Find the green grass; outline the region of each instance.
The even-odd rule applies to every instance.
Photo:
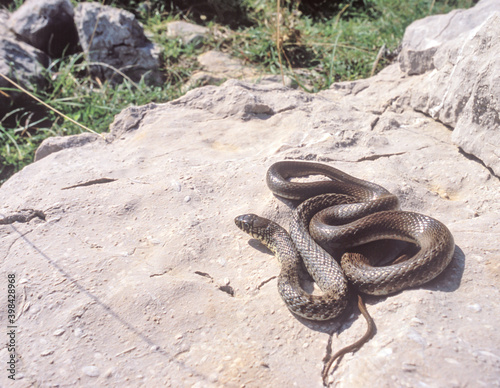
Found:
[[[142,105],[152,102],[164,102],[180,96],[180,80],[172,83],[166,82],[163,86],[152,87],[141,82],[137,84],[127,81],[115,86],[105,82],[94,81],[80,75],[85,64],[77,64],[80,58],[77,54],[53,64],[51,75],[51,89],[47,91],[40,91],[33,93],[39,98],[49,105],[85,126],[99,133],[107,131],[116,114],[129,105]],[[30,112],[18,109],[2,120],[6,122],[16,114],[15,125],[5,126],[0,123],[0,176],[4,179],[28,164],[32,162],[35,150],[46,137],[53,136],[60,136],[76,134],[84,131],[81,127],[66,120],[51,110],[46,110],[44,119],[32,121]],[[173,79],[179,79],[176,75]]]
[[[190,15],[182,10],[166,12],[165,2],[152,0],[150,9],[144,10],[135,6],[140,2],[128,0],[131,10],[138,9],[137,16],[151,35],[153,40],[162,47],[163,72],[165,79],[164,85],[153,87],[141,82],[137,84],[126,80],[121,84],[115,85],[88,77],[87,64],[80,53],[53,62],[46,76],[51,89],[30,91],[43,101],[85,126],[97,132],[107,131],[116,114],[128,106],[145,104],[151,102],[166,102],[182,95],[184,84],[198,67],[197,56],[205,51],[214,49],[226,52],[265,73],[279,74],[283,72],[295,79],[307,92],[316,92],[329,87],[334,82],[369,77],[377,52],[385,45],[387,55],[383,56],[377,66],[378,71],[390,62],[392,53],[396,53],[405,29],[413,21],[432,14],[445,13],[455,8],[467,8],[473,5],[472,0],[441,1],[402,0],[365,0],[363,9],[348,6],[335,14],[314,16],[302,14],[297,7],[298,2],[285,2],[280,9],[281,19],[279,30],[276,22],[277,4],[266,0],[242,0],[241,5],[245,11],[246,19],[244,24],[231,30],[225,25],[220,24],[216,17],[206,23],[214,32],[201,47],[187,45],[165,37],[166,23],[175,20],[189,20]],[[48,109],[37,120],[29,109],[13,109],[6,117],[0,117],[0,184],[14,173],[33,161],[34,152],[42,140],[50,136],[60,136],[80,133],[84,130]],[[111,5],[118,6],[126,1],[113,0]],[[12,8],[18,7],[22,1],[16,0]]]

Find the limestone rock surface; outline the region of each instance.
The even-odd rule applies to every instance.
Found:
[[[93,64],[93,73],[101,78],[112,79],[121,79],[120,71],[135,81],[139,81],[144,75],[148,81],[158,85],[161,81],[159,70],[159,58],[160,50],[145,36],[143,28],[132,13],[126,11],[92,2],[86,2],[78,5],[75,9],[75,21],[83,50],[87,53],[89,59]]]
[[[190,44],[195,43],[202,42],[208,34],[210,30],[206,27],[183,21],[174,21],[167,24],[167,37],[174,38],[180,38],[184,44]]]
[[[495,12],[482,24],[469,34],[450,41],[438,48],[434,56],[435,70],[420,76],[422,85],[409,92],[411,106],[415,109],[423,112],[451,127],[454,128],[452,139],[462,150],[478,158],[495,171],[495,175],[500,175],[500,121],[499,117],[500,107],[500,84],[498,76],[500,72],[500,61],[497,56],[500,45],[500,12]]]
[[[466,10],[460,9],[454,10],[447,14],[430,16],[416,21],[407,27],[402,43],[402,47],[399,59],[401,70],[411,75],[417,75],[433,69],[435,66],[433,59],[436,51],[443,43],[457,39],[464,40],[464,35],[468,35],[472,30],[480,25],[490,16],[495,12],[500,12],[500,2],[497,0],[482,0],[476,6]]]
[[[334,375],[339,387],[369,386],[375,378],[381,387],[427,385],[440,387],[477,383],[493,386],[498,377],[498,337],[499,257],[500,181],[481,164],[462,155],[452,143],[449,129],[427,116],[403,106],[388,103],[398,81],[390,78],[388,68],[355,97],[349,88],[337,88],[312,96],[275,85],[257,86],[230,80],[220,87],[200,88],[171,103],[146,107],[142,114],[123,111],[112,128],[111,143],[101,140],[56,152],[23,169],[0,188],[0,201],[7,220],[22,220],[28,209],[35,216],[26,221],[1,224],[2,272],[17,274],[19,298],[19,336],[25,343],[18,369],[23,375],[19,386],[30,386],[40,381],[102,386],[141,385],[261,386],[263,381],[275,386],[321,386],[320,375],[331,329],[339,332],[332,340],[334,350],[357,339],[365,329],[356,312],[330,323],[309,323],[293,318],[278,296],[275,278],[280,269],[271,255],[248,244],[249,238],[234,226],[233,217],[251,211],[287,224],[291,209],[268,193],[263,177],[270,163],[287,158],[325,161],[355,176],[381,184],[401,198],[403,208],[428,214],[443,221],[453,232],[457,246],[454,261],[439,278],[424,286],[384,298],[367,297],[368,307],[377,324],[377,335],[356,354],[345,356]],[[375,104],[368,103],[373,95],[384,96]]]
[[[52,137],[45,139],[42,143],[38,148],[35,154],[35,162],[47,156],[52,153],[57,152],[63,149],[68,148],[78,147],[96,140],[100,137],[96,134],[90,133],[83,133],[78,135],[64,136],[60,136]]]
[[[18,357],[16,387],[44,385],[92,386],[303,387],[322,387],[321,372],[331,337],[332,352],[360,338],[366,327],[355,308],[334,322],[314,323],[295,318],[283,304],[275,286],[280,267],[273,256],[234,226],[234,217],[251,211],[287,226],[293,208],[271,195],[265,184],[265,172],[273,162],[286,159],[312,160],[327,163],[359,178],[378,183],[400,197],[402,209],[424,213],[444,222],[455,237],[456,249],[452,263],[441,275],[426,285],[385,297],[366,297],[367,306],[377,325],[377,334],[356,353],[345,355],[332,376],[336,387],[420,387],[498,386],[500,365],[500,335],[498,328],[500,288],[500,174],[453,143],[453,128],[414,105],[413,97],[422,90],[436,70],[409,77],[395,63],[370,79],[335,84],[331,89],[313,95],[272,83],[258,86],[232,79],[221,85],[195,89],[176,101],[129,108],[116,117],[108,135],[77,147],[62,147],[20,171],[0,187],[0,273],[16,276]],[[465,42],[471,56],[486,40],[475,35]],[[479,80],[472,81],[471,96],[486,96]],[[494,27],[488,20],[477,28],[485,38]],[[498,68],[491,66],[482,79],[498,80]],[[488,96],[489,112],[498,112],[493,98]],[[490,121],[478,121],[475,126],[483,132]],[[469,117],[458,114],[455,130]],[[10,386],[5,373],[1,373],[0,386]],[[6,347],[0,350],[0,360],[9,357]]]

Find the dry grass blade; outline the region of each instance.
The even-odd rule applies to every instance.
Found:
[[[79,123],[58,110],[54,108],[37,97],[8,77],[1,73],[0,72],[0,76],[2,77],[21,91],[29,96],[49,109],[53,111],[65,119],[79,126],[85,130],[92,133],[96,134],[105,139],[104,135],[100,134],[93,130]]]

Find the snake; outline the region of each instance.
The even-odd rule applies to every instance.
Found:
[[[273,252],[282,267],[277,281],[279,294],[291,312],[309,320],[326,321],[340,316],[348,306],[350,287],[358,291],[358,307],[368,323],[367,333],[359,340],[340,350],[332,356],[324,369],[323,378],[325,385],[328,371],[333,362],[344,354],[358,349],[374,333],[374,324],[359,293],[375,295],[387,295],[424,284],[438,276],[450,263],[455,249],[454,239],[448,228],[438,220],[422,214],[400,210],[399,198],[381,186],[352,176],[331,166],[320,163],[288,160],[275,163],[268,169],[266,176],[267,187],[278,197],[301,202],[292,213],[289,233],[279,224],[254,214],[244,214],[235,218],[236,226],[260,241]],[[378,255],[370,256],[349,250],[380,240],[398,240],[411,244],[415,248],[388,264]],[[300,270],[304,266],[321,291],[321,295],[308,293],[301,287]],[[296,182],[289,179],[321,174],[328,179],[309,182]],[[338,261],[331,255],[335,252],[344,252]]]
[[[455,246],[452,234],[444,224],[433,218],[418,213],[399,210],[399,199],[382,186],[354,177],[335,168],[321,163],[288,160],[275,163],[267,170],[266,183],[275,195],[289,200],[302,201],[292,214],[289,233],[277,223],[253,214],[246,214],[236,217],[235,222],[238,227],[260,241],[272,251],[282,266],[278,280],[278,290],[287,307],[295,314],[307,319],[323,321],[338,317],[346,308],[349,298],[349,283],[361,293],[375,295],[386,295],[398,292],[406,288],[419,286],[432,280],[444,270],[451,261]],[[384,239],[399,240],[413,244],[418,248],[416,253],[402,261],[388,265],[379,266],[366,256],[358,253],[346,253],[342,255],[339,264],[328,251],[341,249],[345,250],[375,241]],[[302,263],[321,290],[323,295],[314,295],[305,291],[301,286],[299,273]],[[289,179],[310,175],[322,175],[330,179],[311,182],[296,182]]]

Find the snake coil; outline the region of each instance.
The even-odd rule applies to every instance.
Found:
[[[433,218],[417,213],[400,211],[398,198],[379,185],[353,177],[337,169],[323,164],[298,161],[283,161],[272,164],[267,173],[267,185],[275,195],[288,199],[304,201],[293,212],[289,235],[279,224],[251,214],[236,217],[235,222],[238,227],[261,241],[274,253],[281,265],[281,271],[278,280],[278,290],[285,303],[292,312],[307,319],[326,320],[337,317],[344,311],[348,301],[348,281],[364,294],[384,295],[426,283],[442,272],[450,262],[454,251],[454,239],[447,227]],[[382,239],[402,240],[413,244],[417,247],[416,253],[407,259],[390,265],[378,266],[369,257],[355,253],[344,253],[339,263],[326,251],[333,248],[344,250]],[[302,262],[322,292],[322,295],[313,295],[304,291],[300,285],[298,273]],[[290,182],[289,178],[319,174],[328,177],[328,181],[302,182]]]
[[[289,234],[279,224],[253,214],[237,216],[235,222],[238,227],[264,243],[275,255],[282,267],[278,280],[278,290],[285,303],[292,312],[307,319],[326,320],[339,316],[348,304],[349,281],[360,293],[385,295],[428,282],[442,272],[451,261],[455,246],[453,237],[445,225],[430,217],[418,213],[399,211],[399,199],[381,186],[354,177],[325,164],[294,161],[285,161],[272,164],[267,173],[267,185],[275,195],[288,199],[304,201],[293,212]],[[342,251],[376,241],[387,239],[398,240],[414,244],[413,255],[402,256],[388,265],[359,253],[347,252],[341,256],[340,265],[328,252],[332,250]],[[373,334],[375,325],[358,293],[358,306],[367,323],[367,331],[359,340],[337,351],[325,364],[322,374],[323,381],[326,387],[330,366],[346,353],[358,350]],[[318,295],[307,293],[300,285],[299,273],[302,263],[324,294]],[[331,180],[302,183],[290,182],[289,178],[313,175],[322,174]]]

